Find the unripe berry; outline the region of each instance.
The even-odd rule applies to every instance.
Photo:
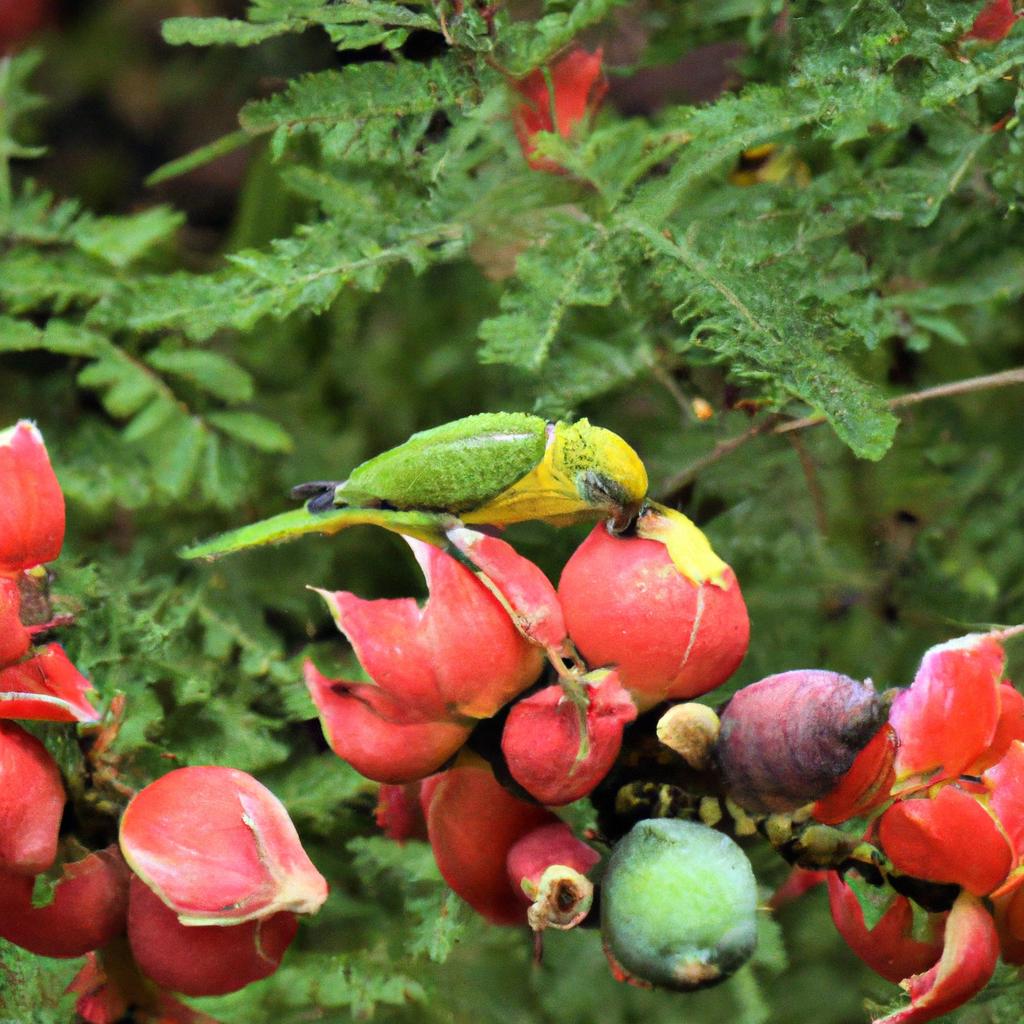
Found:
[[[770,676],[737,692],[724,709],[715,754],[729,794],[741,807],[758,812],[782,812],[792,810],[826,795],[834,789],[885,719],[886,707],[869,682],[859,682],[834,672],[815,670],[797,670]]]
[[[650,819],[639,822],[616,846],[601,884],[602,932],[606,952],[617,978],[641,985],[656,985],[681,990],[691,990],[723,981],[749,959],[756,945],[757,888],[751,866],[740,848],[730,838],[703,825],[676,819]]]
[[[646,512],[639,520],[637,537],[614,537],[602,526],[596,527],[565,565],[558,589],[570,635],[590,667],[614,666],[642,712],[665,699],[684,699],[702,694],[724,682],[743,660],[749,639],[749,618],[734,572],[715,555],[703,534],[684,517],[667,509]]]

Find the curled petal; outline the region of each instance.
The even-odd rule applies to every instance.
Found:
[[[1012,849],[1014,870],[1003,889],[1015,888],[1024,881],[1024,832],[1024,742],[1017,740],[1012,743],[1003,758],[983,775],[983,781],[990,793],[989,806],[1000,824]]]
[[[1024,696],[1009,683],[1005,682],[998,687],[999,707],[999,715],[994,736],[984,754],[971,765],[966,773],[972,775],[979,775],[1002,759],[1015,741],[1024,741]]]
[[[501,744],[512,777],[542,804],[563,805],[585,796],[603,779],[619,754],[624,726],[636,718],[636,708],[614,671],[599,670],[590,677],[601,677],[585,689],[589,700],[582,724],[580,708],[568,698],[560,685],[549,686],[514,704],[503,729]],[[586,734],[581,736],[581,724],[585,725]]]
[[[890,790],[895,780],[894,761],[897,743],[895,733],[890,725],[884,724],[856,757],[853,764],[833,790],[814,805],[813,817],[822,823],[834,825],[868,813],[888,799]]]
[[[375,814],[376,823],[387,837],[399,843],[412,839],[427,839],[425,817],[420,798],[420,783],[409,783],[403,785],[385,784],[380,787]]]
[[[999,641],[986,634],[971,634],[931,648],[925,655],[912,685],[895,698],[890,715],[890,722],[897,734],[899,745],[895,761],[897,780],[937,773],[930,781],[954,777],[962,773],[986,751],[995,736],[1000,714],[999,690],[1006,656]]]
[[[0,720],[0,870],[35,875],[49,868],[56,856],[59,826],[66,798],[58,766],[41,742],[14,723]]]
[[[112,983],[95,952],[88,952],[86,962],[70,983],[66,991],[78,995],[74,1012],[88,1024],[115,1024],[125,1016],[129,1007],[129,1000],[119,987]]]
[[[946,785],[932,798],[901,800],[891,807],[880,817],[879,838],[886,854],[900,871],[917,878],[940,883],[954,883],[979,896],[992,892],[1006,877],[1012,862],[1010,846],[993,817],[975,797],[953,785]]]
[[[479,577],[505,607],[519,631],[533,643],[543,648],[558,651],[563,650],[568,638],[564,617],[555,589],[539,567],[519,554],[507,542],[474,530],[461,528],[448,531],[448,540],[469,558],[480,571]]]
[[[327,898],[327,885],[306,854],[284,806],[269,790],[248,774],[231,768],[207,766],[176,769],[147,786],[132,799],[122,817],[120,832],[121,851],[131,867],[184,924],[231,924],[269,917],[281,910],[313,914]]]
[[[943,927],[946,915],[931,915],[931,935],[928,942],[913,937],[913,911],[909,900],[903,895],[894,895],[890,905],[871,930],[866,925],[861,906],[853,890],[834,872],[828,872],[828,888],[831,913],[837,929],[851,950],[873,970],[887,980],[897,983],[904,978],[925,971],[938,961],[943,948]]]
[[[18,579],[0,576],[0,669],[17,662],[28,650],[32,636],[22,623],[20,618],[21,600]]]
[[[91,683],[71,662],[59,644],[51,643],[41,653],[30,659],[0,671],[0,718],[12,718],[67,722],[96,722],[101,717],[88,698],[94,691]]]
[[[475,718],[488,718],[535,680],[543,662],[543,653],[520,633],[502,604],[471,571],[434,545],[408,539],[425,576],[431,596],[422,610],[412,599],[365,601],[349,593],[322,593],[340,629],[347,635],[363,668],[381,690],[419,713],[422,720],[438,720],[459,715]]]
[[[50,463],[41,434],[33,424],[24,420],[0,434],[0,523],[0,574],[11,575],[56,559],[60,553],[65,529],[65,512],[63,495]]]
[[[527,907],[510,883],[507,871],[507,855],[517,841],[537,827],[558,821],[549,811],[514,797],[496,781],[489,767],[482,763],[470,762],[446,771],[424,790],[429,838],[439,870],[450,887],[491,923],[507,925],[526,923]]]
[[[957,898],[947,918],[942,956],[928,972],[914,975],[901,982],[911,999],[911,1005],[880,1020],[875,1024],[923,1024],[960,1006],[984,988],[993,974],[999,954],[999,942],[993,919],[979,899],[968,892],[962,892]]]
[[[1017,965],[1024,964],[1024,888],[1017,887],[1014,891],[993,900],[995,909],[995,919],[1000,941],[1002,959],[1006,962]]]
[[[32,905],[33,877],[0,871],[0,936],[37,955],[61,958],[82,956],[105,945],[124,931],[128,904],[128,886],[130,873],[115,845],[65,865],[50,903],[39,908]]]
[[[472,728],[471,723],[448,720],[405,722],[389,717],[393,703],[372,686],[350,684],[326,678],[308,661],[304,668],[306,682],[319,713],[325,736],[333,751],[367,778],[383,783],[398,784],[416,781],[440,769],[466,741]]]
[[[192,996],[228,994],[275,972],[297,931],[297,919],[293,913],[282,911],[263,919],[228,925],[185,926],[167,906],[136,876],[131,880],[128,916],[128,936],[134,958],[142,972],[163,987]]]

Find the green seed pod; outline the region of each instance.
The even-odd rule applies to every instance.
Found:
[[[756,945],[756,882],[749,862],[739,846],[726,836],[698,823],[672,819],[650,819],[638,822],[614,850],[603,879],[601,897],[603,942],[614,973],[619,979],[643,986],[657,985],[678,990],[693,990],[725,980],[749,959]]]

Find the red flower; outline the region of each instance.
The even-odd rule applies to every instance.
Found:
[[[94,691],[92,685],[69,660],[60,645],[53,643],[33,658],[0,671],[0,718],[12,718],[68,722],[97,722],[100,716],[86,696]]]
[[[120,847],[129,865],[176,915],[183,925],[226,925],[268,918],[280,911],[315,913],[327,897],[327,884],[307,856],[285,808],[272,793],[250,775],[229,767],[185,767],[168,773],[139,792],[125,809],[120,828]]]
[[[603,52],[600,48],[593,54],[581,49],[575,49],[545,71],[538,68],[513,84],[522,100],[514,110],[515,129],[523,152],[532,169],[560,174],[564,169],[552,159],[533,157],[537,133],[554,132],[567,139],[577,126],[596,111],[608,88],[601,69]]]
[[[961,40],[976,40],[994,43],[1006,38],[1018,19],[1024,15],[1014,12],[1012,0],[991,0],[978,13],[968,31],[962,36]]]
[[[65,516],[63,495],[51,466],[41,434],[34,425],[27,421],[20,422],[0,435],[0,575],[11,576],[57,558],[63,543]]]

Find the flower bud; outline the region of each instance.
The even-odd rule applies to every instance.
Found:
[[[657,985],[679,990],[691,990],[723,981],[749,959],[756,945],[757,887],[749,861],[732,839],[703,825],[676,819],[650,819],[639,822],[615,847],[602,881],[602,937],[615,977],[643,986]]]
[[[697,703],[676,704],[663,714],[657,723],[656,732],[659,741],[677,753],[696,771],[707,770],[722,724],[713,709]]]
[[[928,970],[940,957],[943,945],[943,929],[947,914],[930,915],[927,937],[915,937],[913,933],[913,910],[908,897],[891,893],[891,904],[871,928],[867,927],[862,908],[853,890],[834,872],[829,872],[827,881],[831,914],[836,927],[850,949],[875,972],[893,983]]]
[[[504,727],[501,744],[511,776],[541,803],[558,806],[569,803],[586,795],[604,778],[620,751],[624,726],[636,718],[636,708],[614,671],[598,670],[582,679],[588,702],[584,715],[559,684],[549,686],[514,705]]]
[[[209,766],[178,768],[147,786],[132,799],[121,818],[120,847],[129,865],[176,915],[183,924],[232,924],[266,918],[282,910],[313,914],[327,898],[327,885],[306,854],[284,806],[269,790],[248,774],[231,768]]]
[[[836,787],[885,718],[886,709],[869,682],[860,683],[838,673],[816,670],[794,670],[765,678],[737,692],[721,713],[721,731],[714,751],[730,796],[738,805],[755,812],[782,812],[792,810],[826,795]]]
[[[286,911],[271,913],[267,918],[228,925],[185,925],[140,878],[134,876],[131,880],[128,914],[128,936],[134,958],[142,972],[163,987],[192,996],[228,994],[275,972],[297,931],[296,915]]]
[[[130,873],[115,845],[64,866],[62,876],[55,886],[52,902],[38,908],[32,905],[33,877],[0,871],[0,936],[37,955],[61,958],[81,956],[106,944],[124,931],[128,904],[128,886]]]
[[[450,887],[491,923],[508,925],[524,923],[527,917],[525,904],[509,882],[507,864],[508,853],[519,839],[536,828],[557,821],[549,811],[514,797],[497,782],[487,764],[468,759],[422,787],[427,811],[428,835],[439,870]]]
[[[684,699],[702,694],[724,682],[743,660],[749,639],[749,621],[740,588],[731,569],[715,555],[703,534],[682,514],[658,507],[639,517],[637,537],[614,537],[602,526],[597,526],[567,562],[559,583],[559,594],[571,638],[590,666],[615,666],[641,712],[666,699]]]
[[[508,876],[513,888],[529,906],[527,913],[528,922],[534,931],[541,931],[548,927],[565,930],[577,925],[591,909],[594,885],[584,876],[601,860],[598,853],[573,835],[571,829],[563,822],[554,822],[531,831],[513,845],[507,856]]]
[[[12,575],[53,560],[59,555],[63,540],[65,525],[64,499],[58,482],[51,466],[41,434],[33,424],[24,420],[0,433],[0,494],[4,495],[0,507],[0,575]]]
[[[33,875],[48,869],[56,857],[59,828],[66,797],[58,766],[41,742],[13,722],[0,720],[0,870]]]

